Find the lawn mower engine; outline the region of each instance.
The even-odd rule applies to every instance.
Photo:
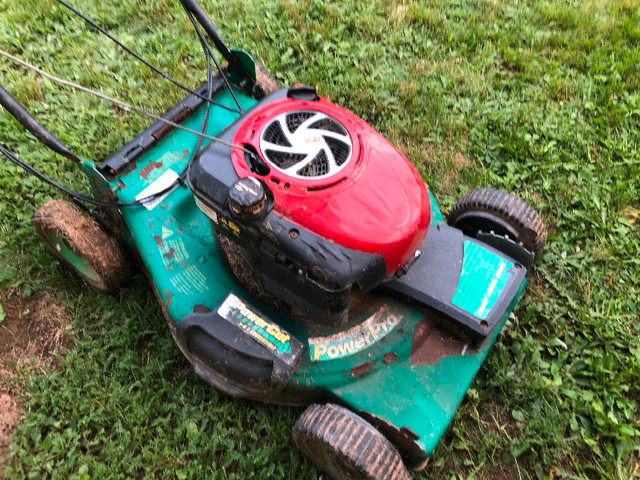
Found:
[[[210,218],[221,252],[237,280],[254,294],[271,303],[289,309],[292,314],[314,324],[337,326],[347,321],[350,297],[369,291],[390,277],[401,275],[419,255],[418,250],[426,235],[430,220],[430,206],[427,188],[417,171],[387,140],[355,115],[319,97],[312,87],[297,87],[279,90],[265,98],[226,129],[219,138],[226,143],[212,143],[193,161],[188,180],[199,208]]]

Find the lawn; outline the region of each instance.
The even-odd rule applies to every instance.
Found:
[[[640,314],[640,3],[636,0],[544,1],[540,0],[342,1],[282,0],[224,1],[202,1],[227,42],[250,52],[284,84],[315,84],[320,94],[358,114],[386,136],[416,165],[445,212],[468,189],[480,186],[501,188],[521,196],[541,213],[549,232],[547,248],[531,274],[525,296],[495,345],[426,470],[413,478],[444,479],[640,478]],[[140,273],[115,294],[99,294],[72,276],[46,251],[28,223],[32,212],[58,192],[0,159],[0,337],[8,335],[7,322],[40,316],[60,331],[58,354],[36,363],[4,358],[10,370],[0,369],[0,393],[12,391],[25,413],[15,429],[5,475],[9,478],[118,478],[238,479],[323,478],[296,449],[288,432],[301,410],[229,399],[197,379],[173,342],[153,294]],[[0,48],[56,74],[158,114],[173,105],[184,93],[124,53],[53,0],[0,0]],[[82,157],[99,162],[144,128],[149,120],[84,94],[63,88],[0,57],[0,82],[44,124]],[[74,4],[136,51],[192,87],[204,81],[205,63],[197,39],[177,0],[73,0]],[[43,148],[4,111],[0,109],[0,142],[63,184],[87,191],[73,164]]]

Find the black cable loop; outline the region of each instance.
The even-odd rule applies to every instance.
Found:
[[[241,113],[242,109],[238,110],[216,102],[214,102],[178,81],[168,74],[149,62],[125,45],[114,36],[87,16],[63,0],[55,0],[70,10],[100,32],[106,36],[124,50],[135,58],[160,75],[166,80],[172,83],[182,89],[209,103],[236,113]]]
[[[184,9],[194,28],[198,36],[202,46],[205,51],[205,55],[208,63],[211,58],[214,62],[225,84],[227,89],[232,96],[240,112],[244,111],[243,110],[237,98],[230,85],[226,75],[224,75],[221,67],[215,57],[212,53],[210,48],[204,36],[201,32],[196,21],[193,17],[192,13],[182,4]]]
[[[104,100],[110,101],[142,114],[197,135],[197,141],[192,155],[180,175],[171,185],[160,191],[139,200],[128,202],[121,202],[97,198],[82,194],[62,186],[24,161],[0,144],[0,152],[14,163],[39,179],[67,194],[79,205],[88,210],[82,202],[106,208],[116,208],[142,205],[163,195],[180,185],[185,186],[185,179],[193,159],[201,149],[204,138],[241,150],[255,158],[255,154],[241,146],[226,142],[216,137],[212,137],[205,134],[208,123],[210,107],[212,104],[240,114],[243,110],[220,65],[212,53],[211,49],[191,13],[183,6],[197,34],[207,61],[207,96],[205,97],[191,90],[175,81],[159,69],[150,64],[125,46],[107,32],[78,11],[62,0],[56,0],[96,28],[128,52],[168,80],[206,101],[206,108],[200,132],[188,129],[171,121],[147,112],[143,110],[76,84],[51,75],[34,66],[0,50],[1,54],[27,67],[56,82],[82,90]],[[213,92],[213,76],[211,64],[212,59],[240,111],[225,106],[211,100]]]

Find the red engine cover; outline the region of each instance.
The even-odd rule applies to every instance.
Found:
[[[425,237],[430,221],[430,205],[427,187],[414,167],[392,144],[357,116],[321,98],[315,102],[290,99],[274,101],[251,113],[239,128],[234,139],[234,144],[252,146],[270,167],[270,174],[260,177],[273,193],[275,211],[304,228],[326,239],[353,250],[382,255],[385,260],[388,275],[393,273],[410,259]],[[241,151],[232,149],[232,159],[235,170],[240,177],[257,176],[249,168]]]

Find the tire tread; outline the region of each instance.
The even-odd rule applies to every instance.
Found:
[[[313,404],[308,407],[292,428],[292,435],[295,442],[305,455],[317,465],[322,467],[322,460],[316,457],[318,449],[309,447],[309,443],[322,444],[330,449],[334,460],[347,464],[365,478],[373,480],[410,480],[410,476],[397,450],[382,434],[366,421],[353,412],[334,404],[319,405]],[[345,473],[327,472],[336,480],[345,480],[352,477]]]

